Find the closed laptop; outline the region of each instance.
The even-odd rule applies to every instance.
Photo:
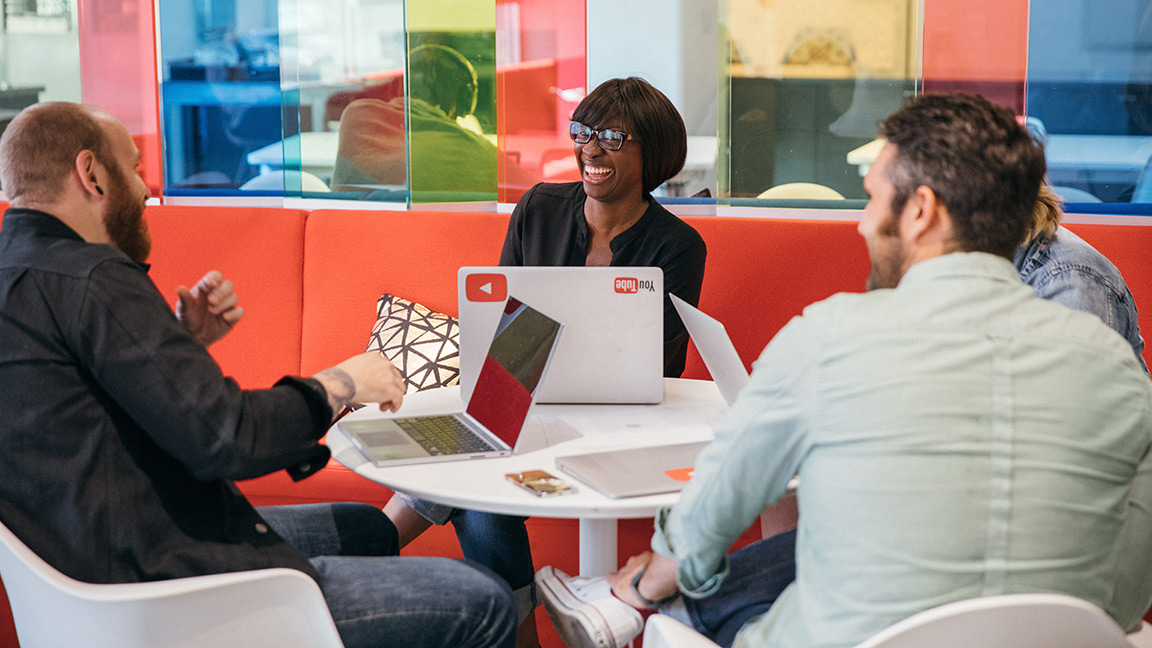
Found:
[[[680,491],[691,477],[696,457],[709,442],[702,441],[605,451],[576,455],[557,457],[556,467],[608,497],[617,498],[659,494]]]

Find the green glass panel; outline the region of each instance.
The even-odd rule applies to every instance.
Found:
[[[402,0],[345,0],[336,4],[325,0],[279,0],[282,53],[282,90],[285,122],[283,147],[286,194],[314,198],[347,199],[407,203],[404,115],[405,8]]]

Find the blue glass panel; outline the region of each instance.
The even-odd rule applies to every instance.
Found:
[[[165,158],[165,184],[174,194],[201,193],[210,195],[234,191],[258,175],[262,166],[259,152],[283,139],[280,86],[278,15],[275,0],[252,2],[218,0],[190,3],[185,0],[158,0],[161,48],[161,110],[163,118]]]
[[[1148,170],[1152,153],[1152,0],[1046,0],[1033,2],[1030,14],[1027,93],[1027,113],[1033,126],[1045,137],[1050,182],[1061,191],[1082,192],[1106,202],[1152,202],[1152,171]]]

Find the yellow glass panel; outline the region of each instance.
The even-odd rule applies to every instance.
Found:
[[[876,122],[900,106],[915,89],[917,62],[917,0],[728,0],[721,12],[722,89],[719,151],[728,153],[728,160],[721,160],[720,198],[754,198],[771,189],[787,184],[786,195],[794,196],[797,188],[816,188],[810,199],[825,200],[829,189],[847,198],[863,198],[861,175],[868,165],[853,154],[876,138]]]
[[[496,99],[496,10],[493,0],[409,0],[407,4],[407,86],[408,180],[412,204],[475,202],[494,202],[497,196]]]

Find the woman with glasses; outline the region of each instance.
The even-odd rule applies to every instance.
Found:
[[[573,113],[569,128],[582,181],[562,184],[541,183],[526,192],[513,211],[500,260],[500,265],[557,266],[655,266],[663,268],[665,289],[694,305],[698,304],[705,263],[706,247],[698,233],[655,201],[650,192],[682,170],[688,143],[682,118],[666,96],[641,78],[609,79],[586,96]],[[664,376],[678,377],[684,370],[688,336],[670,300],[665,295],[664,318]]]
[[[668,97],[641,78],[607,80],[584,98],[574,111],[569,129],[582,181],[562,184],[538,183],[522,197],[513,211],[499,264],[509,266],[655,266],[663,269],[665,289],[694,305],[698,305],[707,249],[697,231],[663,208],[650,193],[681,170],[686,157],[687,141],[684,122]],[[521,627],[522,646],[536,643],[531,611],[535,607],[534,572],[524,518],[442,507],[404,495],[390,499],[384,511],[398,528],[402,545],[433,524],[452,521],[466,558],[489,567],[512,585],[526,621]],[[664,300],[664,376],[677,377],[684,371],[688,335],[668,296]]]

